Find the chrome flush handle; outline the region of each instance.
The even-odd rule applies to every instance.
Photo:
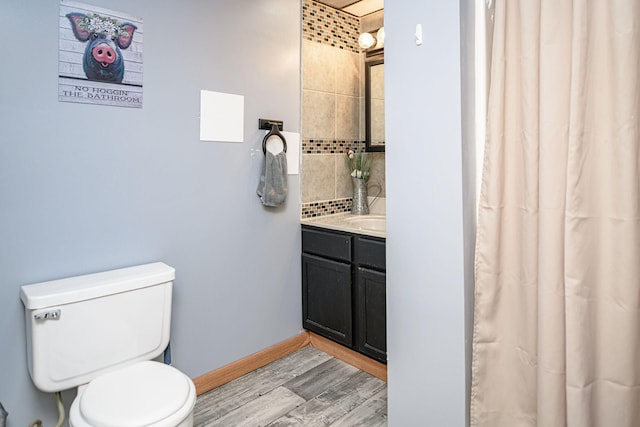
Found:
[[[42,312],[34,314],[34,318],[37,320],[58,320],[61,314],[61,310],[60,309],[56,309],[54,310],[49,311],[45,312]]]

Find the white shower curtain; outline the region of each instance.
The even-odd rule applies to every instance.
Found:
[[[476,257],[476,282],[470,417],[472,426],[495,427],[541,426],[602,427],[640,427],[640,0],[496,0],[492,47],[486,144],[479,212]]]

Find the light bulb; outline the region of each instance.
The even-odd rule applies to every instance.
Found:
[[[372,34],[368,33],[361,33],[358,39],[358,43],[361,48],[366,49],[370,48],[371,47],[376,43],[376,39],[375,38]]]

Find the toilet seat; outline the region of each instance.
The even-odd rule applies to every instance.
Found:
[[[195,388],[191,379],[173,367],[155,361],[142,361],[103,375],[95,379],[80,390],[71,407],[69,422],[74,427],[177,427],[190,416],[196,401]]]

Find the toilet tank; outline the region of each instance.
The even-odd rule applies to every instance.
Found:
[[[153,263],[133,267],[22,286],[20,296],[25,307],[28,368],[32,379],[37,388],[46,392],[55,392],[86,384],[98,375],[136,361],[153,359],[162,353],[169,343],[172,299],[172,284],[175,277],[175,269],[163,263]]]

